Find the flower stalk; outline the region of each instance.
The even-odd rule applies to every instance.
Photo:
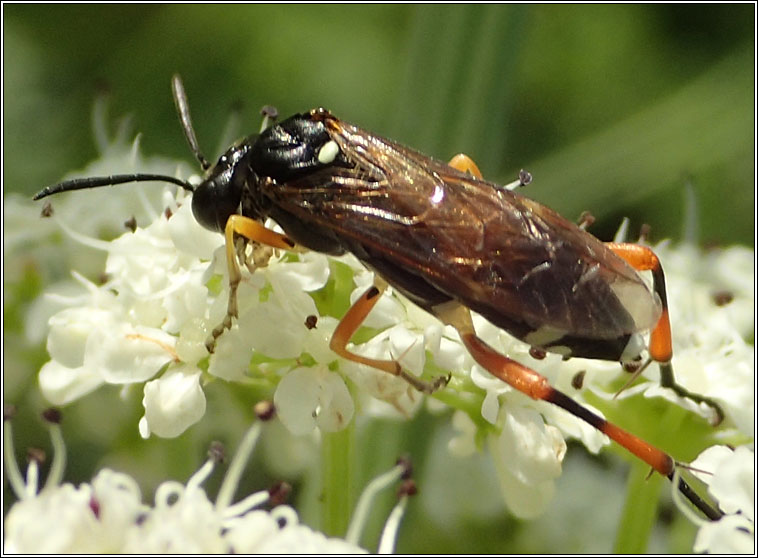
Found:
[[[332,536],[344,536],[347,531],[354,500],[354,474],[355,426],[353,420],[347,427],[337,432],[322,432],[321,449],[321,469],[323,488],[322,515],[322,528],[325,533]]]

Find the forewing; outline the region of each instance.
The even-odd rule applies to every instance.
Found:
[[[333,138],[353,167],[328,167],[305,178],[278,186],[271,194],[277,205],[299,218],[332,230],[354,254],[368,263],[383,262],[414,274],[440,291],[487,316],[493,322],[504,327],[522,324],[521,332],[538,330],[548,337],[566,334],[605,340],[653,327],[660,311],[652,294],[634,271],[595,238],[546,207],[494,184],[473,178],[435,160],[331,117],[325,122]]]

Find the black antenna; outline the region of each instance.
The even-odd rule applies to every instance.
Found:
[[[102,177],[79,178],[65,181],[47,187],[34,195],[33,199],[36,200],[55,194],[66,191],[95,188],[103,186],[108,186],[134,182],[159,181],[175,184],[193,193],[194,189],[191,183],[168,175],[150,174],[137,174],[114,175]]]
[[[37,200],[60,192],[109,186],[133,182],[159,181],[175,184],[190,192],[194,192],[195,188],[191,183],[168,175],[135,173],[133,174],[113,175],[101,177],[80,178],[64,181],[45,188],[36,194],[32,199]],[[181,79],[178,74],[172,77],[172,87],[176,106],[185,136],[193,153],[205,171],[211,166],[200,151],[192,125],[187,98]]]
[[[193,153],[199,162],[204,172],[212,166],[200,151],[198,142],[192,125],[188,101],[181,78],[177,73],[172,78],[172,87],[174,99],[185,136]]]

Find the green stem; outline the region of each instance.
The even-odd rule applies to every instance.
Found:
[[[641,461],[634,459],[632,464],[627,483],[626,499],[615,543],[615,552],[634,554],[645,553],[656,521],[662,492],[662,484],[669,481],[657,473],[651,473],[650,467]],[[674,405],[667,405],[665,411],[657,416],[656,430],[659,434],[649,441],[662,447],[665,441],[668,449],[675,446],[672,433],[683,432],[683,422],[686,415],[683,409]]]
[[[323,487],[322,502],[322,524],[323,532],[328,536],[344,536],[347,530],[353,503],[354,481],[354,441],[355,427],[353,421],[346,428],[340,431],[331,433],[322,433],[322,483]]]
[[[653,527],[655,523],[660,496],[663,477],[655,473],[650,476],[650,466],[640,461],[632,463],[628,477],[625,503],[616,537],[614,552],[622,554],[640,554],[646,552]]]

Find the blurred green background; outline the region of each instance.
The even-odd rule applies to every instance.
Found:
[[[478,162],[486,178],[507,183],[524,167],[535,176],[526,193],[574,219],[587,209],[599,219],[591,230],[604,241],[610,239],[624,216],[632,218],[632,232],[646,222],[652,226],[652,239],[683,238],[686,197],[695,194],[698,230],[687,233],[701,244],[754,244],[755,205],[754,86],[754,5],[492,6],[368,6],[4,5],[3,190],[31,194],[97,157],[90,116],[96,98],[106,92],[113,131],[119,118],[130,115],[135,132],[142,132],[142,153],[174,156],[193,162],[177,121],[170,90],[170,76],[178,71],[184,79],[200,144],[207,155],[216,157],[229,116],[241,107],[241,136],[259,128],[259,107],[273,103],[284,116],[323,105],[342,118],[443,159],[464,151]],[[559,479],[560,490],[568,490],[546,521],[522,525],[498,510],[499,521],[474,517],[443,532],[416,514],[401,531],[401,552],[608,552],[611,543],[601,543],[601,524],[620,506],[613,494],[625,481],[602,466],[593,478]],[[118,406],[114,389],[105,399],[92,398],[73,407],[74,420],[98,424],[106,412],[114,426],[101,425],[101,435],[80,438],[69,427],[67,437],[78,462],[67,477],[78,482],[89,479],[109,447],[119,454],[104,461],[113,465],[134,458],[148,478],[144,491],[168,474],[183,480],[202,460],[201,446],[219,433],[207,424],[171,443],[178,458],[165,460],[163,440],[138,441],[139,394],[133,394],[134,408]],[[416,454],[442,434],[422,415],[401,431],[372,432],[373,443],[415,447]],[[232,448],[249,416],[237,416],[223,397],[249,398],[220,387],[209,395],[209,409],[223,410],[215,425],[228,421],[228,437]],[[599,492],[594,509],[573,508],[572,483],[579,492]],[[38,346],[29,371],[29,390],[37,389],[32,378],[45,358]],[[20,437],[45,446],[44,433],[31,425]],[[660,551],[689,551],[686,531],[683,547],[660,542]],[[562,518],[574,523],[549,531],[549,525]],[[473,468],[471,481],[480,483],[481,468]],[[475,486],[460,486],[462,502]]]
[[[681,235],[684,189],[693,187],[700,210],[700,241],[710,243],[753,242],[754,156],[753,5],[667,6],[171,6],[5,5],[4,46],[4,189],[31,193],[96,157],[89,116],[96,96],[108,91],[112,118],[131,114],[135,131],[143,132],[143,152],[191,158],[176,119],[169,84],[171,74],[178,71],[184,78],[200,142],[206,152],[216,149],[233,106],[243,105],[242,135],[258,128],[260,105],[273,104],[285,115],[322,105],[345,119],[444,159],[462,150],[479,162],[486,177],[499,182],[511,181],[523,167],[536,177],[528,193],[574,219],[586,208],[600,219],[595,234],[608,238],[624,214],[633,218],[634,231],[643,221],[652,225],[653,239]]]

